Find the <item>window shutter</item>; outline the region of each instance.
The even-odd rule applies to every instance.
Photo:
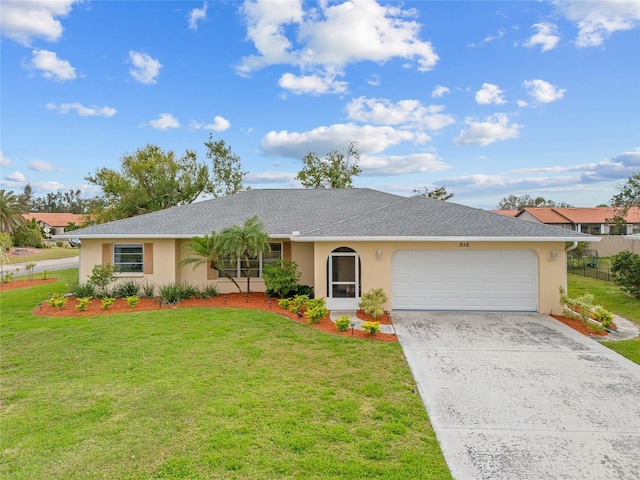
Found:
[[[153,243],[144,243],[144,274],[153,274]]]
[[[111,243],[103,243],[102,246],[102,265],[112,264],[113,262],[112,256],[113,244]]]
[[[291,246],[291,242],[283,242],[283,245],[282,258],[287,260],[291,260],[292,258]]]
[[[211,267],[209,262],[207,262],[207,280],[214,280],[218,279],[218,271]]]

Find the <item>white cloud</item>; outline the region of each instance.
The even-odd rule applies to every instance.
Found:
[[[308,75],[296,76],[290,73],[284,73],[278,81],[279,86],[284,89],[288,90],[295,94],[314,94],[312,95],[345,93],[347,90],[348,83],[343,81],[337,81],[333,75],[327,75],[321,76],[316,74]]]
[[[566,89],[559,89],[555,86],[541,79],[534,79],[532,80],[528,80],[523,82],[524,87],[528,89],[528,94],[538,102],[541,103],[550,103],[560,99],[564,96]]]
[[[519,131],[522,126],[515,123],[511,123],[507,115],[503,113],[499,113],[486,118],[485,121],[478,121],[472,118],[466,119],[466,123],[470,126],[466,130],[462,130],[458,136],[453,140],[453,144],[478,144],[485,146],[500,140],[505,140],[519,137]]]
[[[9,174],[5,176],[6,179],[11,182],[24,182],[26,179],[24,175],[20,172],[19,171],[15,171],[15,172]]]
[[[66,17],[72,9],[73,4],[80,0],[44,0],[36,1],[14,0],[2,0],[2,13],[0,17],[0,30],[3,35],[25,46],[29,46],[33,38],[41,38],[52,43],[59,40],[63,32],[63,27],[58,17]]]
[[[401,156],[374,156],[362,155],[359,164],[363,170],[363,176],[374,176],[399,175],[415,173],[424,173],[428,172],[441,171],[452,168],[441,160],[435,153],[419,153]]]
[[[137,81],[144,84],[153,84],[157,83],[157,78],[163,65],[157,59],[153,59],[150,55],[140,52],[130,51],[129,56],[132,66],[129,71],[132,77]]]
[[[46,50],[39,50],[37,49],[32,51],[32,56],[31,63],[25,65],[25,67],[40,70],[44,78],[60,81],[74,80],[76,77],[75,69],[68,61],[64,60],[58,59],[56,53]]]
[[[531,48],[540,45],[542,53],[543,52],[550,50],[556,47],[560,39],[560,38],[557,34],[557,26],[553,24],[544,22],[535,24],[531,27],[537,29],[537,33],[532,36],[528,41],[524,43],[524,46]]]
[[[301,1],[246,0],[242,9],[247,25],[247,36],[253,43],[259,54],[244,57],[236,68],[239,74],[246,75],[258,69],[275,64],[286,64],[299,66],[305,70],[317,69],[324,74],[339,74],[346,65],[363,61],[385,62],[393,58],[402,58],[416,63],[419,71],[432,70],[439,58],[431,44],[419,39],[420,25],[410,17],[416,16],[414,10],[404,10],[394,5],[381,5],[373,0],[356,0],[335,4],[324,1],[305,12]]]
[[[417,100],[404,100],[394,103],[387,99],[359,97],[349,102],[346,108],[349,119],[383,125],[402,125],[417,128],[425,128],[429,130],[439,130],[455,122],[454,117],[441,113],[445,106],[437,105],[425,106]]]
[[[476,92],[475,99],[478,104],[484,105],[493,104],[497,105],[507,103],[502,96],[503,94],[502,90],[496,85],[488,83],[483,83],[482,88]]]
[[[367,84],[371,85],[372,86],[379,86],[381,83],[381,79],[380,75],[376,74],[371,74],[369,78],[367,80]]]
[[[51,163],[45,161],[39,160],[33,160],[29,162],[28,167],[31,170],[38,172],[49,172],[57,170]]]
[[[4,167],[11,166],[12,164],[12,162],[6,157],[4,155],[1,149],[0,151],[0,166]]]
[[[434,89],[431,94],[432,98],[439,98],[443,97],[445,93],[450,93],[450,89],[444,86],[437,85]]]
[[[206,1],[205,1],[202,8],[195,8],[190,12],[189,17],[189,28],[193,30],[197,30],[198,24],[202,20],[206,19],[206,15],[208,6]]]
[[[555,4],[558,9],[567,19],[576,23],[579,30],[575,42],[578,47],[585,47],[600,46],[613,32],[631,30],[640,25],[640,8],[638,0],[622,0],[580,1],[556,0]]]
[[[153,128],[163,130],[171,128],[176,128],[180,127],[178,120],[168,113],[161,113],[158,119],[150,121],[148,125]]]
[[[116,108],[106,107],[108,106],[100,107],[95,106],[87,107],[79,103],[65,103],[57,105],[53,103],[48,103],[46,106],[47,109],[56,111],[62,114],[66,114],[73,110],[80,116],[95,116],[110,117],[114,116],[117,112]]]
[[[422,144],[429,140],[428,135],[418,132],[413,132],[396,129],[388,126],[358,126],[351,123],[346,124],[335,124],[328,127],[319,127],[307,132],[272,131],[266,134],[261,141],[261,145],[266,154],[274,156],[281,156],[295,158],[300,158],[312,150],[322,156],[333,150],[344,151],[348,141],[357,141],[357,148],[361,155],[380,152],[403,142],[412,142],[416,144]]]
[[[297,173],[289,172],[280,172],[267,171],[263,172],[249,173],[244,177],[245,182],[251,184],[260,184],[283,183],[288,183],[293,185]]]
[[[214,122],[209,124],[203,124],[194,121],[190,123],[189,127],[194,130],[204,129],[205,130],[210,130],[220,132],[227,130],[231,126],[230,122],[222,116],[214,116]]]

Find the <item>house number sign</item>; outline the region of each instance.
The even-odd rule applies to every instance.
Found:
[[[470,242],[459,242],[459,247],[462,248],[466,248],[470,247]]]

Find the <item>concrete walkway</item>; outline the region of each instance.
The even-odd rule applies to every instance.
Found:
[[[547,479],[612,479],[623,480],[640,478],[640,366],[546,315],[539,314],[466,313],[462,312],[393,312],[395,328],[452,475],[459,480],[490,479],[494,480]]]

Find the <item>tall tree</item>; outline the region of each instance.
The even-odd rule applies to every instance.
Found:
[[[421,196],[438,200],[445,201],[449,200],[454,197],[454,193],[447,193],[446,187],[442,186],[434,189],[430,191],[427,187],[423,187],[424,191],[420,189],[413,189],[413,192],[418,194]]]
[[[22,216],[23,210],[23,205],[21,202],[19,197],[15,195],[13,191],[7,191],[3,189],[0,192],[0,232],[13,233],[18,228],[26,223],[26,219]]]
[[[20,203],[21,203],[23,212],[28,213],[35,210],[32,210],[33,196],[33,190],[31,184],[27,183],[23,189],[23,193],[18,196]]]
[[[640,171],[631,175],[624,185],[618,186],[618,193],[614,195],[611,201],[612,206],[620,209],[620,215],[624,217],[631,207],[640,207]]]
[[[204,237],[193,237],[189,243],[185,244],[185,248],[190,252],[189,256],[180,262],[181,265],[185,265],[192,264],[194,269],[201,264],[207,264],[209,268],[214,269],[233,282],[241,293],[241,288],[232,276],[226,273],[220,260],[226,256],[221,249],[220,235],[214,231],[209,235],[204,235]]]
[[[535,198],[533,198],[526,194],[519,197],[512,194],[501,199],[497,207],[499,210],[519,210],[530,207],[556,207],[561,208],[568,207],[572,207],[572,205],[565,203],[557,203],[551,200],[548,200],[540,196]]]
[[[353,177],[357,176],[363,171],[358,164],[360,157],[355,142],[351,141],[348,143],[347,154],[334,150],[328,153],[325,159],[321,159],[315,152],[310,152],[302,158],[303,166],[295,178],[300,181],[305,188],[353,188]]]
[[[204,143],[208,150],[206,155],[212,162],[212,173],[211,184],[209,190],[212,195],[216,197],[230,195],[250,188],[243,186],[243,180],[248,172],[242,170],[241,160],[237,154],[233,153],[230,146],[226,146],[224,140],[213,141],[213,135],[210,133],[209,141]]]
[[[221,251],[233,259],[243,261],[245,266],[245,272],[247,279],[247,293],[250,292],[251,261],[257,259],[263,253],[269,250],[268,236],[261,221],[255,216],[246,220],[243,226],[233,226],[223,229],[220,235]]]
[[[121,160],[121,171],[106,168],[102,168],[86,178],[90,183],[100,187],[104,193],[102,205],[96,204],[103,211],[93,211],[93,215],[98,222],[130,217],[175,206],[191,203],[209,187],[209,172],[207,166],[199,162],[195,152],[187,150],[183,157],[177,159],[173,151],[165,152],[155,145],[148,145],[144,148],[136,150],[133,154],[125,154]]]

